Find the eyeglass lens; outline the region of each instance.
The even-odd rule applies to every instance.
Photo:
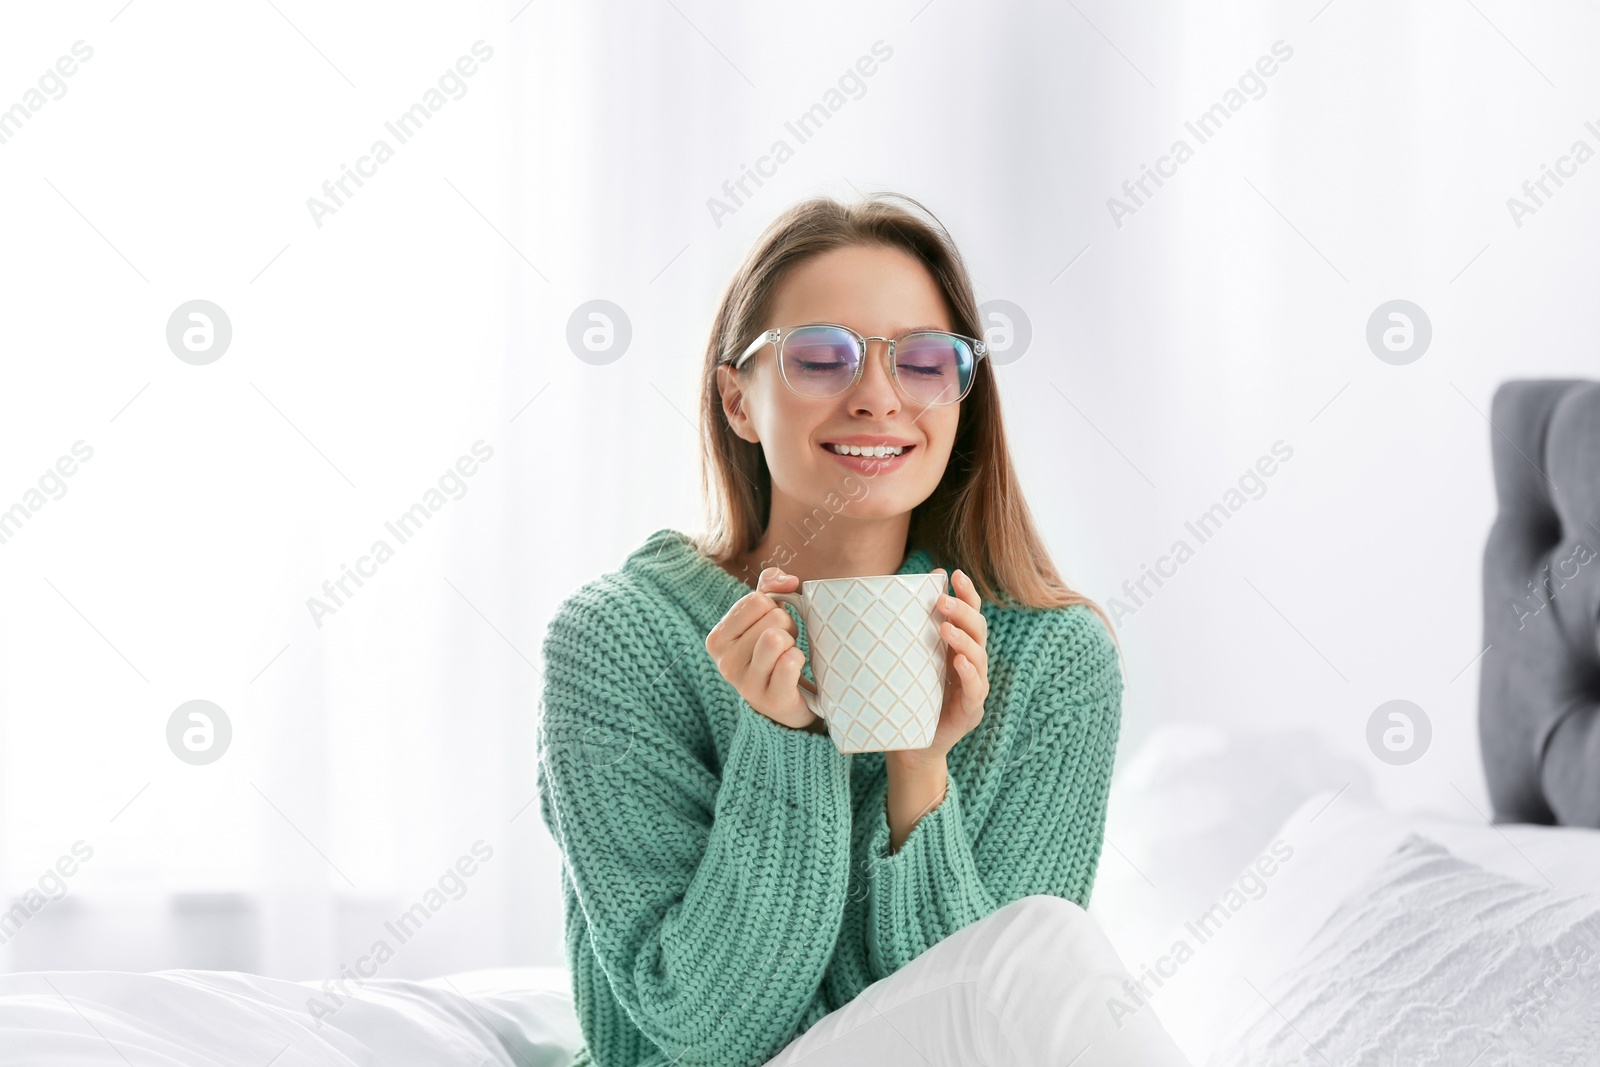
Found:
[[[894,374],[904,391],[917,403],[927,405],[954,402],[966,393],[976,360],[970,344],[955,335],[933,331],[910,334],[895,344]],[[783,340],[783,373],[790,386],[803,395],[821,399],[840,394],[854,381],[862,349],[855,335],[841,328],[821,325],[797,328]]]

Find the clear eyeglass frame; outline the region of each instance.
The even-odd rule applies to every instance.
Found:
[[[891,379],[903,394],[921,406],[940,406],[958,402],[968,395],[977,376],[977,362],[989,355],[988,345],[981,339],[949,331],[935,330],[913,330],[895,338],[861,335],[850,327],[831,322],[813,322],[793,326],[768,329],[753,340],[738,358],[729,361],[737,371],[766,344],[773,344],[777,356],[780,375],[790,390],[809,399],[826,399],[846,393],[859,382],[864,373],[867,361],[867,342],[877,340],[887,342],[885,356]],[[844,331],[856,339],[858,354],[855,375],[849,383],[837,392],[823,397],[802,393],[793,386],[784,372],[782,347],[785,340],[798,329],[825,325]],[[952,399],[928,404],[916,399],[899,379],[894,357],[897,344],[909,338],[924,335],[956,337],[970,346],[974,355],[973,372],[962,392]]]

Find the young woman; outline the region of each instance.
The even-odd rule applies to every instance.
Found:
[[[1128,972],[1085,912],[1101,848],[1122,689],[1114,642],[1098,608],[1063,583],[1033,525],[1007,452],[997,388],[966,269],[948,234],[916,200],[887,194],[850,206],[819,198],[792,207],[770,226],[726,289],[708,343],[701,406],[711,531],[699,539],[659,529],[616,570],[584,585],[561,606],[547,633],[538,779],[542,817],[562,852],[567,952],[585,1045],[576,1062],[611,1067],[881,1064],[1187,1064],[1150,1010],[1126,1013]],[[934,742],[926,749],[842,754],[800,696],[807,643],[793,616],[767,593],[795,590],[804,578],[947,571],[952,595],[941,602],[949,684]]]

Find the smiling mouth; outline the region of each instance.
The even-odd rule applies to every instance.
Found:
[[[887,451],[881,447],[855,448],[828,443],[820,446],[822,451],[835,462],[847,469],[868,476],[879,476],[899,469],[909,462],[909,457],[917,446],[909,445],[900,447],[898,452]],[[846,447],[846,451],[838,451],[842,447]]]
[[[888,459],[900,457],[910,453],[917,446],[913,445],[897,446],[852,446],[829,443],[822,445],[823,449],[834,455],[848,458],[871,459]]]

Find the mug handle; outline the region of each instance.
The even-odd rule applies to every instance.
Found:
[[[798,686],[804,703],[808,710],[824,723],[828,722],[821,706],[820,696],[805,678],[801,676]],[[800,593],[769,592],[768,595],[775,600],[793,607],[803,616],[804,608],[804,598]]]

